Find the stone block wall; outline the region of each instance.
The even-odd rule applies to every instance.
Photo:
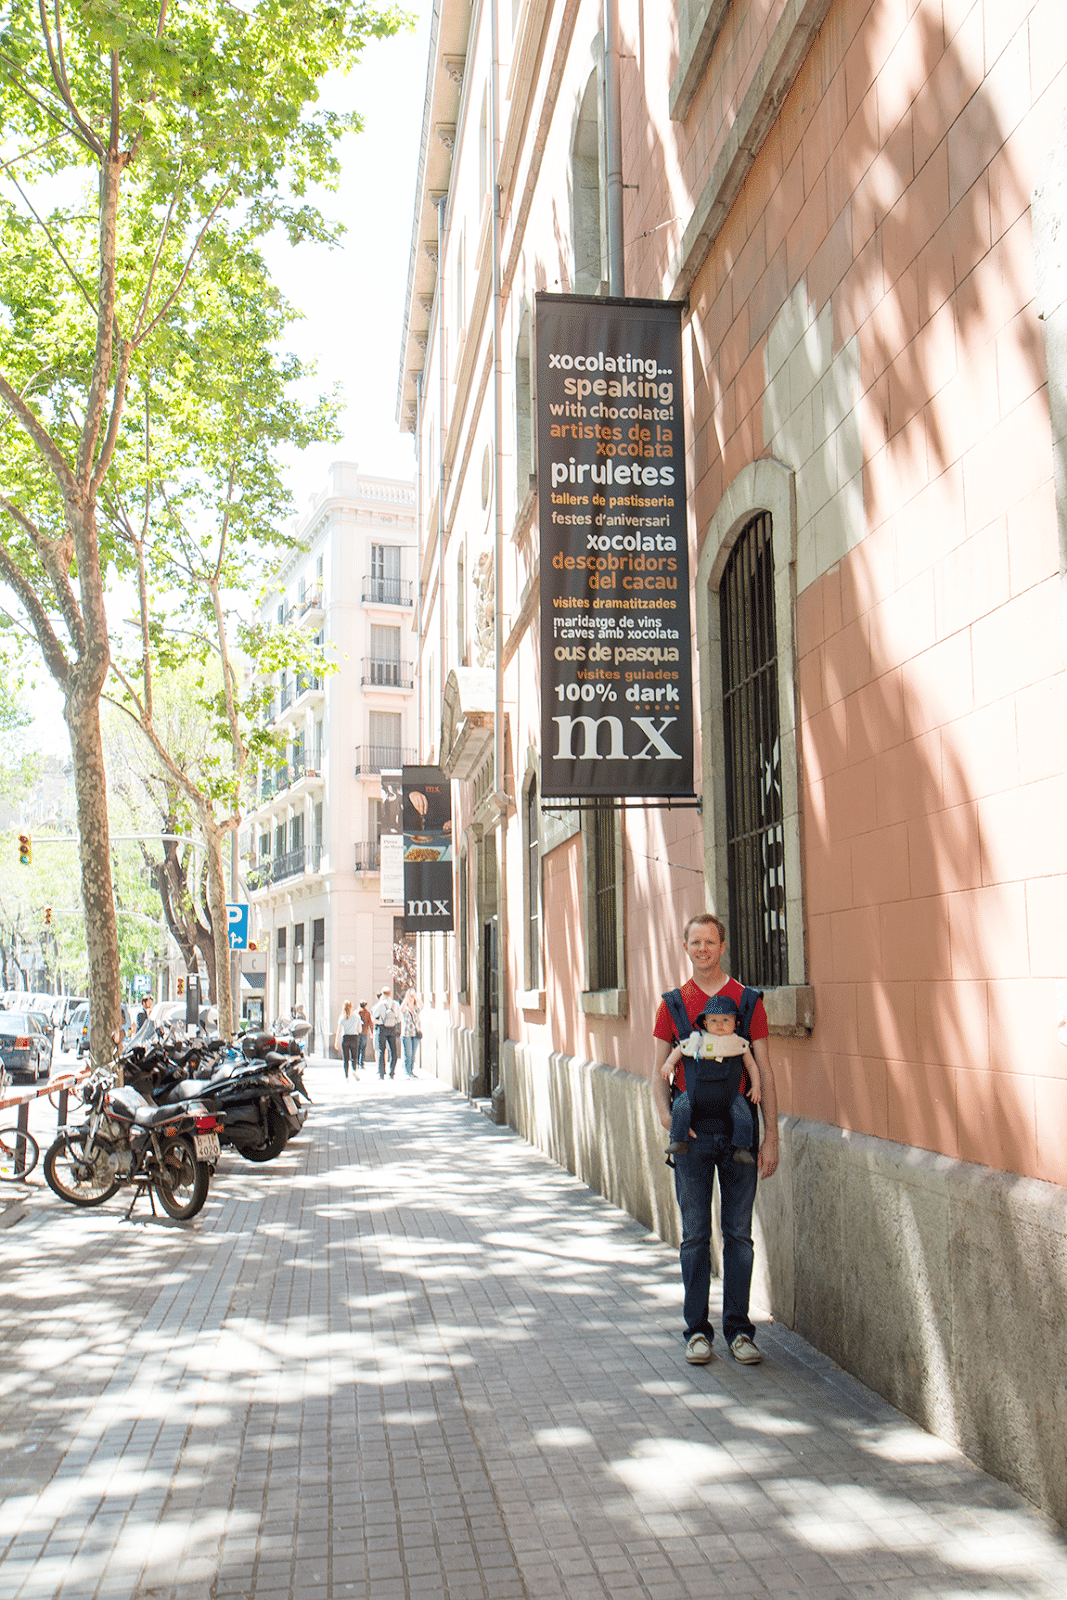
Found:
[[[760,1186],[755,1223],[756,1259],[752,1304],[798,1332],[882,1396],[1067,1525],[1067,1354],[1061,1336],[1061,1312],[1067,1300],[1067,1194],[1061,1187],[795,1117],[781,1118],[781,1163],[776,1177]],[[664,1164],[665,1135],[654,1115],[648,1082],[620,1069],[507,1043],[502,1063],[508,1122],[519,1134],[670,1243],[680,1240],[671,1172]]]

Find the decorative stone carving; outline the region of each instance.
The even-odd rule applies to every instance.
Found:
[[[475,653],[478,666],[484,668],[493,667],[495,663],[495,612],[496,608],[494,559],[492,552],[486,551],[479,557],[474,571],[475,599]]]
[[[465,58],[457,57],[444,57],[443,62],[443,67],[447,77],[454,85],[461,86],[464,78],[465,64]]]
[[[441,124],[436,127],[435,131],[439,141],[450,154],[454,150],[456,131],[455,125],[447,125]]]
[[[436,241],[425,242],[423,248],[426,256],[436,268],[439,254],[438,245]]]

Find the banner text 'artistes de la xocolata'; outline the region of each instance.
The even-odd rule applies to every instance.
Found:
[[[537,294],[536,330],[542,681],[542,795],[549,797],[681,795],[693,791],[693,722],[683,416],[681,400],[681,309],[677,304]]]

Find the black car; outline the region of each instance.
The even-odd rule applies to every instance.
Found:
[[[48,1076],[53,1042],[35,1015],[21,1011],[0,1012],[0,1061],[12,1080],[21,1079],[32,1081]]]

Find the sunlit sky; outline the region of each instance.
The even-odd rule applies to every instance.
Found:
[[[304,245],[292,250],[283,238],[272,242],[266,253],[277,283],[305,318],[293,327],[290,346],[304,361],[315,361],[318,374],[307,395],[340,385],[345,405],[342,442],[317,447],[287,459],[287,477],[298,515],[324,486],[329,464],[340,459],[356,461],[366,470],[408,478],[415,472],[412,437],[400,433],[395,418],[402,324],[420,136],[432,0],[405,0],[405,9],[418,19],[415,32],[367,45],[362,64],[346,77],[334,76],[325,83],[321,100],[335,109],[357,109],[364,118],[364,132],[347,138],[343,147],[343,175],[338,190],[316,196],[325,214],[343,221],[349,233],[337,249]],[[33,663],[38,687],[27,696],[36,720],[31,741],[42,750],[66,758],[70,752],[58,694],[39,662]]]

